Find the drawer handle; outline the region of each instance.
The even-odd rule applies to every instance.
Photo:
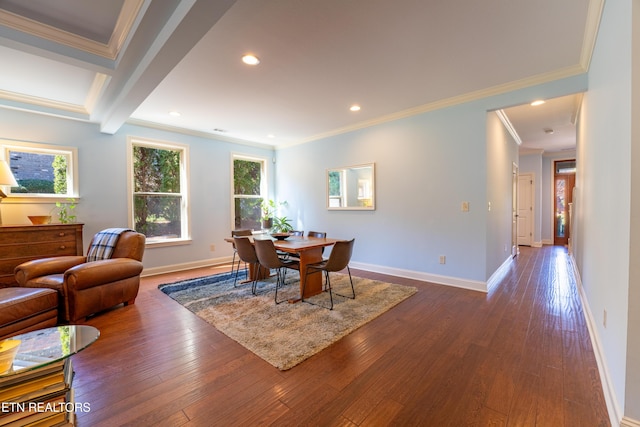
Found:
[[[59,237],[64,237],[65,235],[65,233],[64,232],[60,232],[59,235]]]
[[[60,247],[61,251],[62,250],[66,249],[66,246],[62,245]]]

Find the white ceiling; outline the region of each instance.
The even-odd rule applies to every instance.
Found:
[[[586,72],[603,0],[540,0],[533,2],[507,0],[459,0],[437,1],[415,0],[153,0],[0,0],[0,100],[0,107],[17,108],[99,123],[101,131],[113,134],[127,121],[188,131],[243,142],[279,146],[300,143],[475,98]],[[554,151],[575,147],[574,119],[579,98],[571,97],[537,107],[523,106],[504,110],[526,148]],[[251,68],[239,60],[248,51],[262,59],[259,65]],[[359,112],[348,111],[353,103],[363,107]],[[172,110],[181,112],[180,118],[168,115]]]

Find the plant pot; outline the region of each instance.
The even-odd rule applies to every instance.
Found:
[[[269,219],[263,219],[262,222],[262,228],[264,229],[268,229],[272,228],[273,224],[273,219],[271,218],[267,218]]]

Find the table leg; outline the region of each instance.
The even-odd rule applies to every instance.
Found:
[[[249,276],[248,281],[252,281],[257,280],[268,278],[270,275],[270,271],[259,264],[249,264]]]
[[[316,247],[309,249],[300,252],[300,296],[305,288],[304,298],[307,298],[322,292],[322,272],[317,272],[307,275],[306,273],[308,264],[316,263],[322,261],[322,247]]]

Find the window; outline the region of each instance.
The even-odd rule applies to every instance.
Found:
[[[262,159],[251,158],[239,156],[233,156],[233,205],[234,229],[261,229],[261,204],[266,195],[266,161]]]
[[[19,185],[10,189],[10,196],[18,198],[73,198],[78,197],[77,168],[77,148],[51,145],[2,140],[0,144],[3,148],[2,153]]]
[[[148,243],[172,242],[189,239],[188,216],[187,166],[188,160],[188,146],[137,139],[129,139],[130,193],[130,227],[146,235]]]
[[[344,176],[345,170],[332,170],[328,172],[329,199],[329,203],[328,207],[343,207],[344,203],[343,201],[345,192],[344,189],[344,185],[345,181]]]

